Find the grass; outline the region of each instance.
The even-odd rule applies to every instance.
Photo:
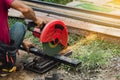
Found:
[[[119,74],[116,76],[117,80],[120,80],[120,74]]]
[[[85,71],[85,72],[91,70],[101,69],[104,66],[108,64],[111,58],[119,56],[117,57],[120,57],[120,45],[107,42],[108,41],[103,41],[96,39],[96,36],[95,35],[91,35],[87,37],[85,37],[73,34],[69,34],[69,42],[68,42],[70,46],[72,46],[73,51],[73,55],[70,57],[80,60],[82,63],[83,64],[78,67],[78,70]],[[38,38],[33,37],[31,32],[28,31],[26,34],[25,38],[26,38],[30,39],[33,43],[37,45],[37,47],[43,48],[42,47],[41,43],[40,43]],[[24,22],[23,20],[13,19],[14,18],[9,18],[9,24],[11,25],[17,21],[21,21]],[[67,66],[67,69],[71,69],[72,68]],[[66,66],[63,67],[66,68]]]
[[[95,41],[91,41],[89,44],[83,45],[78,46],[73,49],[73,55],[72,57],[77,59],[81,61],[82,63],[82,64],[79,68],[79,70],[87,71],[92,70],[100,69],[108,65],[111,58],[119,56],[117,57],[120,57],[120,45],[116,44],[114,44],[107,42],[99,40],[93,40]]]
[[[53,3],[62,4],[64,5],[72,1],[73,0],[44,0],[44,1]]]
[[[86,3],[81,3],[83,4],[79,4],[74,7],[81,8],[83,8],[88,10],[92,10],[104,12],[111,12],[113,10],[111,9],[106,7],[100,6],[94,5],[96,4]]]
[[[22,19],[12,18],[10,18],[8,19],[9,25],[10,28],[15,22],[20,21],[18,22],[23,22],[24,24],[24,20]]]
[[[69,36],[69,42],[72,44],[69,45],[72,45],[73,53],[74,54],[70,57],[72,58],[80,60],[82,63],[82,65],[78,66],[77,70],[81,72],[81,71],[86,73],[87,72],[95,71],[103,68],[107,67],[107,65],[109,65],[110,58],[111,60],[114,57],[120,57],[120,45],[113,43],[115,44],[106,41],[102,41],[95,38],[95,36],[93,37],[85,38],[74,34],[73,33],[71,37],[71,33]],[[65,66],[64,65],[65,69],[69,70],[74,69],[69,67],[70,66]],[[72,42],[76,41],[74,40],[78,40],[75,42],[76,44],[71,43]]]

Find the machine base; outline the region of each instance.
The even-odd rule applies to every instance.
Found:
[[[34,61],[28,61],[24,62],[24,67],[27,71],[28,70],[41,74],[42,74],[60,65],[60,62],[55,61],[51,59],[39,57],[37,57],[32,60]]]

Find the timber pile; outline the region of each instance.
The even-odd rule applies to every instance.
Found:
[[[115,41],[120,42],[120,28],[116,28],[107,26],[104,26],[100,25],[87,22],[73,19],[59,16],[51,14],[41,12],[35,11],[36,15],[43,19],[44,19],[49,22],[50,21],[56,19],[58,19],[64,21],[64,22],[68,27],[69,32],[81,35],[81,34],[83,35],[87,35],[91,33],[92,31],[92,33],[96,33],[97,34],[99,38],[106,39],[111,41],[112,39],[113,43]],[[11,9],[9,11],[9,16],[23,18],[25,17],[19,12],[15,10]]]

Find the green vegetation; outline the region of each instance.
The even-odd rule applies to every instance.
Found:
[[[117,80],[120,80],[120,74],[119,74],[116,76]]]
[[[74,7],[81,8],[82,8],[90,10],[94,10],[104,12],[109,12],[113,10],[111,9],[106,7],[100,6],[94,5],[96,4],[86,3],[82,3],[84,4],[79,4]]]
[[[72,1],[73,0],[43,0],[45,1],[53,3],[64,4],[65,4]]]
[[[79,41],[80,39],[85,38],[83,36],[79,36],[75,34],[69,34],[69,45],[73,45]]]
[[[81,8],[82,8],[90,10],[94,10],[104,12],[111,12],[113,10],[111,8],[100,6],[98,6],[92,3],[81,3],[83,4],[79,4],[74,7]],[[42,0],[44,1],[53,3],[62,4],[64,5],[74,0]],[[87,0],[80,0],[84,2],[85,1]]]
[[[107,42],[108,41],[103,41],[95,39],[96,40],[91,40],[88,42],[87,40],[85,43],[86,38],[78,35],[73,34],[69,34],[69,42],[68,42],[71,47],[72,44],[73,48],[73,55],[70,57],[80,60],[82,63],[83,64],[79,66],[78,69],[79,70],[87,72],[90,70],[93,70],[100,69],[104,66],[105,67],[109,62],[111,58],[116,57],[120,57],[120,45]],[[40,43],[38,38],[34,38],[32,35],[32,33],[28,31],[26,34],[25,38],[27,38],[33,42],[35,44],[37,45],[35,46],[42,48],[42,47],[41,43]],[[15,22],[17,21],[21,21],[23,22],[25,21],[21,20],[10,18],[9,20],[9,24],[11,25]],[[71,69],[71,68],[67,66],[67,69]],[[82,43],[83,41],[85,42],[83,43]],[[78,43],[77,44],[77,45],[74,44]],[[63,67],[66,68],[66,66]],[[118,77],[119,79],[119,74]]]
[[[114,44],[107,42],[99,40],[94,40],[96,41],[92,41],[91,43],[84,45],[76,46],[73,50],[73,57],[80,60],[81,62],[82,60],[82,66],[79,68],[82,70],[88,70],[86,71],[90,70],[93,70],[102,68],[103,64],[104,66],[108,64],[110,59],[113,57],[118,56],[120,56],[120,45],[116,44]]]
[[[9,25],[10,28],[15,22],[20,21],[18,22],[23,22],[24,24],[24,20],[15,18],[10,18],[8,19]]]

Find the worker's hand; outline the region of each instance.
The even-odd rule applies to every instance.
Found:
[[[29,54],[29,51],[30,47],[34,47],[34,45],[29,41],[23,41],[23,46]]]
[[[40,28],[41,28],[43,24],[46,24],[48,22],[44,19],[39,17],[36,17],[36,21],[33,21],[38,25],[35,27]]]

